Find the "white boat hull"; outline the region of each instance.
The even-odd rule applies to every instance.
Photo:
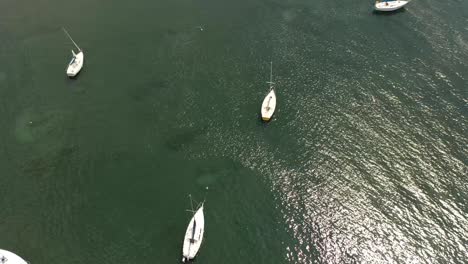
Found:
[[[203,204],[202,204],[192,218],[187,228],[186,233],[184,238],[183,249],[183,256],[182,261],[185,262],[194,259],[198,252],[200,248],[203,239],[204,231],[204,223]],[[194,224],[195,221],[195,226]]]
[[[74,77],[79,73],[83,66],[84,60],[84,55],[82,51],[79,51],[79,53],[74,55],[74,56],[70,62],[69,64],[66,72],[69,77]]]
[[[271,90],[264,99],[262,104],[261,111],[262,120],[267,121],[269,121],[273,115],[276,107],[276,95],[273,88]]]
[[[27,262],[17,255],[11,252],[4,250],[0,249],[0,264],[27,264]]]
[[[396,0],[398,1],[377,2],[376,2],[375,6],[375,10],[380,11],[388,12],[389,11],[394,11],[399,9],[405,6],[409,1],[400,1]]]

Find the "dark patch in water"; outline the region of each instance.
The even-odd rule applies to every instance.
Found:
[[[187,128],[183,128],[185,129],[181,129],[171,136],[165,141],[165,146],[169,149],[175,151],[180,151],[188,146],[193,143],[196,139],[198,137],[203,134],[204,134],[205,130],[206,129]]]
[[[65,162],[71,161],[78,151],[78,146],[68,146],[62,148],[55,152],[53,152],[36,157],[34,157],[24,162],[21,166],[21,170],[24,174],[36,177],[44,177],[49,175],[58,167]]]
[[[141,102],[150,99],[156,99],[154,98],[157,94],[157,91],[163,89],[168,86],[166,81],[161,79],[156,79],[158,80],[153,80],[140,86],[130,87],[128,91],[128,95],[134,100],[138,102]]]

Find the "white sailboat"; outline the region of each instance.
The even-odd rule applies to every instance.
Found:
[[[17,255],[11,252],[4,250],[0,249],[0,264],[27,264],[27,262]]]
[[[67,32],[65,28],[63,28],[64,31],[76,47],[78,49],[78,53],[76,53],[72,50],[73,57],[68,65],[66,73],[70,78],[74,77],[79,73],[83,66],[84,60],[84,54],[83,52],[71,37],[69,33]]]
[[[270,83],[270,90],[269,92],[264,99],[262,105],[261,110],[262,120],[267,121],[269,121],[274,113],[276,106],[276,95],[274,89],[274,84],[272,81],[272,63],[271,61],[270,81],[266,83]]]
[[[405,6],[410,1],[402,1],[398,0],[394,1],[389,1],[383,0],[385,1],[376,1],[375,6],[375,10],[382,11],[394,11],[399,9]]]
[[[203,209],[204,203],[203,201],[195,212],[192,205],[192,210],[189,210],[194,214],[187,228],[184,239],[182,256],[182,262],[187,262],[195,258],[200,248],[203,239],[204,231],[204,218]]]

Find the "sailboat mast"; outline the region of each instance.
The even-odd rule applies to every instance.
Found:
[[[191,210],[194,215],[195,213],[193,206],[193,203],[191,194],[189,194],[190,201],[191,205]]]
[[[270,81],[266,83],[269,83],[270,85],[270,89],[273,89],[273,85],[274,83],[272,81],[272,61],[270,64]]]
[[[72,38],[65,28],[62,27],[63,30],[73,43],[77,48],[80,52],[81,50],[79,47]]]
[[[270,67],[271,65],[270,70],[270,83],[272,83],[272,62],[271,60],[271,64]]]

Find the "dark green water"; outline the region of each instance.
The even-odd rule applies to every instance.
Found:
[[[179,263],[183,236],[189,219],[187,194],[203,200],[206,194],[205,217],[205,240],[196,263],[467,263],[468,225],[468,1],[413,0],[403,11],[388,15],[372,13],[372,1],[261,0],[137,1],[5,1],[0,3],[0,248],[15,252],[32,263]],[[260,104],[268,89],[269,61],[273,60],[278,104],[274,120],[266,125],[259,121]],[[61,30],[64,25],[85,52],[85,68],[75,81],[66,78],[65,71],[72,45]]]

